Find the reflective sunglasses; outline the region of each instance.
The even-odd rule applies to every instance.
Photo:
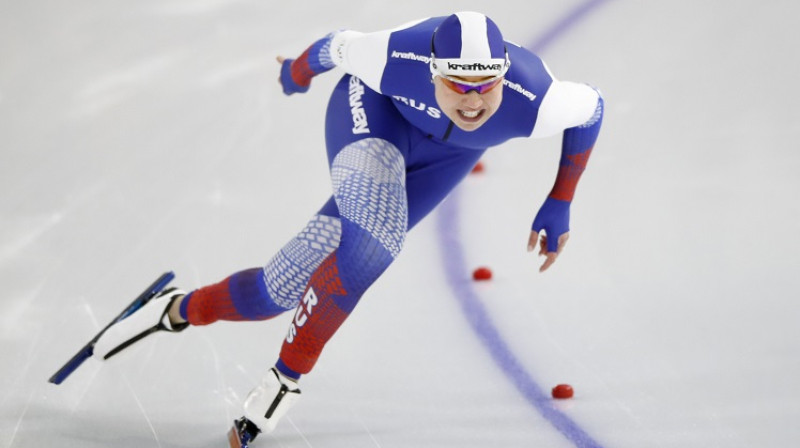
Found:
[[[460,94],[465,94],[475,90],[479,94],[483,94],[492,90],[503,82],[503,77],[499,76],[488,80],[476,82],[471,82],[455,79],[441,74],[437,74],[441,79],[443,84],[450,89]]]

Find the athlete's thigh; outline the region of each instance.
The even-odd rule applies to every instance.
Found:
[[[397,110],[391,99],[372,90],[364,85],[358,78],[351,75],[345,75],[335,87],[330,99],[327,110],[325,128],[326,145],[330,168],[337,156],[347,147],[352,149],[356,146],[375,146],[378,152],[386,157],[385,163],[405,168],[405,159],[408,155],[410,126]],[[340,212],[335,200],[331,196],[318,213],[328,216],[340,217]]]
[[[394,146],[405,157],[408,153],[410,125],[397,110],[391,99],[370,89],[357,77],[350,75],[345,75],[336,86],[331,96],[326,113],[325,134],[329,163],[332,163],[337,154],[344,148],[359,140],[368,139],[382,139]]]
[[[409,230],[434,209],[472,169],[485,151],[452,146],[440,143],[424,137],[411,144],[406,177],[406,188],[408,200],[408,224]]]

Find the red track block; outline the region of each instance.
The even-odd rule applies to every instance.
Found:
[[[568,384],[559,384],[552,389],[552,397],[556,399],[568,399],[573,397],[574,391],[572,387]]]
[[[478,267],[473,273],[473,279],[476,281],[487,281],[492,279],[492,271],[487,267]]]

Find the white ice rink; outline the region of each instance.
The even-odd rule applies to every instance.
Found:
[[[800,446],[800,129],[797,3],[789,0],[637,0],[433,1],[317,1],[311,16],[308,2],[237,0],[0,0],[0,448],[58,448],[223,447],[229,423],[240,415],[242,399],[275,360],[291,316],[260,323],[224,323],[153,338],[105,366],[91,359],[59,387],[48,383],[47,378],[160,272],[175,270],[179,287],[193,288],[217,281],[238,270],[262,265],[300,228],[330,194],[322,126],[326,99],[339,74],[318,77],[307,95],[283,96],[277,83],[276,55],[296,56],[315,39],[334,29],[378,30],[421,17],[470,9],[483,11],[497,21],[508,39],[538,49],[558,78],[591,83],[603,91],[607,106],[604,126],[573,204],[571,240],[555,266],[543,275],[536,271],[541,260],[525,251],[530,222],[553,182],[561,138],[513,141],[486,154],[484,174],[470,176],[442,207],[412,232],[399,259],[365,297],[325,351],[314,372],[302,380],[303,397],[275,433],[259,438],[256,447],[296,448],[547,447],[793,448]],[[558,382],[574,385],[576,397],[559,403],[545,397]],[[492,266],[495,280],[473,285],[469,272],[479,265]],[[594,6],[569,27],[558,27],[563,18],[587,5]]]

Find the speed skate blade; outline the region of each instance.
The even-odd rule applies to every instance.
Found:
[[[175,278],[174,272],[167,272],[162,275],[146,289],[132,302],[114,319],[83,347],[50,378],[48,382],[59,385],[85,361],[93,355],[93,350],[96,343],[103,333],[114,324],[127,317],[140,308],[161,291]]]
[[[230,448],[248,448],[250,442],[252,442],[260,431],[258,429],[252,422],[245,417],[234,421],[232,427],[228,433],[228,437]]]
[[[247,448],[247,445],[242,445],[241,438],[235,425],[228,431],[228,439],[230,448]]]
[[[239,430],[235,421],[234,424],[228,433],[228,439],[230,448],[249,448],[249,440],[242,440],[242,436],[239,431]]]

